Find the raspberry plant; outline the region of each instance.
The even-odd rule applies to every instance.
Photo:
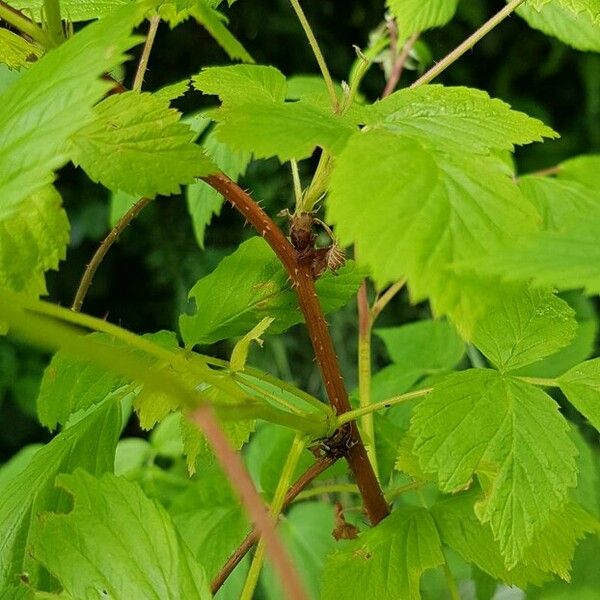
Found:
[[[45,372],[37,403],[39,421],[56,434],[46,446],[25,448],[0,469],[0,597],[5,598],[303,598],[346,599],[492,598],[504,585],[534,598],[597,598],[599,511],[595,433],[600,425],[600,358],[594,358],[593,296],[600,292],[600,156],[579,156],[535,174],[520,174],[514,147],[559,137],[552,128],[475,88],[442,86],[433,80],[515,11],[531,26],[582,51],[600,51],[599,0],[512,0],[455,50],[403,87],[403,70],[423,66],[421,34],[452,20],[459,0],[388,0],[384,24],[357,53],[346,81],[335,83],[299,0],[290,0],[323,76],[284,75],[272,66],[255,64],[249,51],[228,31],[220,0],[12,0],[0,2],[0,59],[8,68],[0,84],[0,323],[4,332],[55,353]],[[82,311],[95,273],[117,238],[147,205],[183,189],[199,247],[212,218],[228,201],[255,233],[188,291],[193,307],[179,316],[179,330],[138,334]],[[69,240],[69,221],[60,197],[60,169],[70,162],[111,192],[112,228],[81,276],[71,309],[45,302],[45,272],[61,266]],[[160,21],[173,28],[189,17],[199,21],[229,56],[232,64],[211,66],[155,92],[142,91]],[[299,322],[306,326],[326,393],[322,399],[249,364],[251,346],[266,344]],[[254,196],[236,183],[253,161],[275,157],[289,173],[289,203],[268,215]],[[358,298],[358,389],[348,394],[325,317]],[[432,318],[376,329],[376,319],[402,289],[412,303],[428,303]],[[170,104],[192,88],[213,99],[213,108],[183,116]],[[387,84],[373,103],[360,92],[364,76],[383,61]],[[385,344],[391,364],[371,373],[372,334]],[[115,74],[142,43],[132,85]],[[208,355],[204,349],[224,340],[233,341],[229,361]],[[122,435],[132,417],[150,434],[145,438]]]

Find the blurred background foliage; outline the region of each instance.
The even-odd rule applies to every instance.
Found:
[[[478,87],[553,126],[562,136],[560,140],[530,146],[517,152],[518,172],[524,173],[551,166],[568,157],[600,150],[600,55],[576,51],[530,28],[518,16],[512,16],[441,76],[440,83]],[[122,236],[99,268],[83,310],[108,319],[138,333],[177,328],[177,316],[186,309],[188,289],[252,233],[228,206],[207,230],[205,251],[197,246],[183,197],[175,196],[154,201]],[[288,0],[238,0],[228,12],[231,29],[259,63],[273,64],[287,75],[318,73],[317,66]],[[83,270],[109,226],[109,193],[93,183],[79,170],[69,166],[61,172],[58,184],[71,221],[71,245],[59,272],[48,275],[49,300],[69,306]],[[10,340],[0,338],[0,463],[26,444],[47,441],[51,435],[36,423],[35,407],[38,385],[48,356]],[[305,11],[320,42],[334,78],[345,80],[356,54],[353,46],[367,47],[369,34],[383,24],[384,0],[321,0],[304,3]],[[144,88],[150,91],[197,73],[203,66],[228,63],[226,56],[200,25],[190,20],[173,30],[161,23]],[[308,339],[300,325],[280,337],[270,337],[262,350],[253,350],[251,362],[318,395],[322,395],[319,374],[313,362]],[[447,27],[425,33],[418,49],[423,60],[440,59],[503,5],[502,0],[462,1],[457,16]],[[293,203],[289,170],[270,159],[253,163],[242,181],[272,216]],[[356,309],[353,303],[331,317],[332,333],[349,389],[356,385]],[[396,325],[430,315],[427,305],[410,306],[406,294],[399,295],[382,316],[378,325]],[[362,92],[370,101],[378,98],[385,84],[383,70],[376,64],[365,80]],[[193,91],[175,103],[186,114],[207,106],[208,99]],[[388,363],[382,344],[374,337],[374,366],[376,370]],[[215,355],[227,358],[231,348],[227,342],[208,349]],[[124,81],[131,82],[136,61],[128,63]],[[405,71],[401,86],[415,79],[415,71]],[[301,165],[303,176],[308,177],[313,166],[307,161]],[[141,434],[132,422],[129,433]]]

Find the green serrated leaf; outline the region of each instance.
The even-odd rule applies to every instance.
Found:
[[[28,41],[22,37],[4,28],[0,28],[0,63],[6,64],[8,68],[17,70],[23,68],[28,68],[41,57],[42,51],[40,47]]]
[[[560,414],[556,402],[538,388],[487,369],[474,369],[450,375],[440,383],[414,409],[411,431],[416,438],[415,451],[425,472],[436,473],[441,491],[450,492],[470,485],[473,475],[478,475],[484,489],[484,498],[477,507],[477,516],[483,524],[489,522],[509,568],[517,564],[534,538],[550,519],[550,512],[565,503],[569,488],[576,484],[575,447],[569,436],[567,423]]]
[[[98,181],[113,191],[121,191],[134,195],[153,198],[158,194],[168,195],[180,192],[180,185],[192,183],[197,178],[217,170],[198,145],[193,143],[196,135],[188,126],[180,122],[180,113],[170,108],[168,100],[145,93],[131,91],[109,97],[96,107],[94,122],[78,132],[74,139],[74,162],[80,165],[94,181]]]
[[[35,297],[46,293],[45,272],[51,269],[57,269],[59,262],[65,258],[69,237],[70,225],[59,194],[53,186],[48,185],[34,192],[27,198],[12,206],[5,207],[0,199],[0,286]]]
[[[132,4],[117,11],[102,21],[89,25],[59,47],[49,52],[28,70],[0,96],[0,139],[4,140],[0,158],[0,192],[2,213],[10,212],[35,191],[51,183],[54,171],[69,161],[71,151],[67,142],[80,128],[93,120],[92,107],[110,87],[109,83],[100,79],[101,75],[109,71],[125,59],[124,53],[139,40],[130,35],[131,29],[143,16],[145,5]]]
[[[61,0],[60,4],[61,8],[62,14],[68,16],[68,19],[73,22],[84,21],[100,18],[106,16],[127,4],[131,4],[131,0]],[[10,0],[10,5],[19,10],[31,11],[34,18],[39,22],[42,20],[44,0]]]
[[[449,87],[435,84],[401,90],[363,110],[366,116],[365,121],[367,125],[384,127],[397,133],[416,137],[427,146],[435,150],[447,148],[452,151],[487,154],[491,149],[514,150],[514,146],[543,141],[544,138],[556,138],[558,134],[538,120],[511,109],[509,105],[498,99],[492,99],[485,91],[464,87]]]
[[[600,2],[593,0],[537,0],[537,11],[535,4],[531,5],[527,3],[517,9],[517,13],[532,27],[557,38],[563,42],[579,50],[600,52]]]
[[[501,372],[512,371],[548,356],[567,345],[574,337],[577,327],[574,312],[565,301],[546,290],[532,290],[517,285],[511,294],[505,295],[500,304],[493,305],[478,322],[474,330],[472,340],[478,348]]]
[[[36,584],[39,567],[32,559],[29,553],[30,538],[38,526],[37,517],[43,511],[60,511],[67,507],[68,501],[64,493],[54,487],[54,481],[57,474],[70,472],[79,467],[98,474],[113,470],[115,449],[120,432],[122,417],[118,404],[108,402],[91,409],[86,413],[78,416],[79,420],[67,428],[48,444],[36,452],[27,466],[2,489],[0,508],[0,589],[23,572],[28,572],[32,585]]]
[[[197,282],[190,292],[190,297],[195,299],[197,310],[195,315],[180,315],[180,328],[185,345],[207,344],[244,334],[265,316],[273,316],[275,320],[269,330],[270,333],[281,333],[291,326],[302,321],[302,315],[298,308],[296,298],[286,273],[268,245],[262,238],[255,237],[240,245],[236,251],[221,262],[215,271]],[[356,293],[363,275],[351,262],[338,271],[337,275],[327,273],[317,281],[316,286],[324,311],[329,312],[341,307]]]
[[[194,87],[205,94],[218,95],[224,104],[243,104],[250,99],[255,100],[261,99],[276,102],[283,102],[286,97],[287,85],[286,80],[282,73],[272,66],[254,65],[229,65],[231,66],[205,68],[197,75],[191,78]]]
[[[421,574],[444,563],[440,540],[433,519],[426,509],[415,507],[400,507],[376,526],[360,535],[358,539],[350,541],[331,555],[325,566],[321,591],[321,600],[363,600],[367,598],[377,598],[381,600],[420,600],[421,596],[419,586]]]
[[[472,563],[495,579],[510,585],[514,585],[523,588],[528,584],[541,585],[550,578],[540,569],[533,566],[527,566],[520,564],[511,569],[507,568],[498,543],[495,539],[489,524],[482,524],[477,518],[474,511],[474,505],[479,496],[479,492],[466,492],[437,502],[432,508],[432,514],[443,542],[455,551],[467,562]]]
[[[116,224],[139,199],[138,196],[125,193],[125,192],[118,191],[111,193],[109,203],[109,225],[112,229]]]
[[[400,35],[403,39],[408,37],[415,33],[421,32],[431,28],[443,26],[451,20],[455,13],[458,5],[458,0],[387,0],[387,5],[392,14],[396,19],[398,26]]]
[[[336,162],[331,176],[330,193],[327,203],[328,221],[336,225],[336,234],[343,244],[357,243],[360,248],[360,261],[369,267],[373,277],[380,286],[407,277],[413,303],[429,297],[436,314],[451,313],[456,323],[461,315],[472,319],[482,308],[477,304],[491,300],[491,291],[501,295],[501,286],[461,275],[450,270],[451,264],[464,258],[492,254],[510,243],[520,234],[534,231],[538,217],[534,209],[521,194],[502,162],[490,156],[462,155],[431,152],[418,140],[380,129],[354,135]]]
[[[582,363],[574,367],[562,376],[558,378],[558,383],[570,402],[579,412],[585,416],[596,429],[600,431],[600,358],[596,358]]]
[[[57,483],[73,497],[73,510],[67,514],[45,515],[33,547],[33,554],[47,569],[57,577],[67,592],[77,598],[90,597],[91,593],[108,595],[117,598],[123,596],[168,599],[192,598],[207,599],[211,598],[206,574],[178,533],[166,510],[157,503],[145,497],[138,485],[106,473],[102,478],[96,478],[79,469],[72,475],[61,475]]]

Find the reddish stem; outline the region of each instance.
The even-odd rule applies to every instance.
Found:
[[[334,348],[317,294],[310,266],[298,261],[296,251],[279,228],[251,197],[233,181],[223,173],[206,176],[204,180],[227,199],[265,239],[274,251],[286,269],[296,292],[330,403],[338,415],[351,410],[348,398]],[[389,514],[389,508],[368,457],[356,425],[353,421],[350,425],[351,431],[351,439],[346,457],[353,473],[362,496],[366,512],[372,524],[376,524]]]

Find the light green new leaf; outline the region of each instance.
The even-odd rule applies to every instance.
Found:
[[[204,68],[200,73],[191,79],[194,87],[205,94],[218,95],[224,104],[242,104],[250,100],[269,100],[275,102],[282,102],[286,97],[287,84],[284,75],[278,70],[272,66],[254,65],[231,65],[229,66]]]
[[[515,286],[510,294],[505,295],[499,304],[492,305],[478,322],[473,333],[472,340],[488,359],[502,372],[512,371],[548,356],[567,345],[574,337],[577,327],[574,312],[565,301],[546,290],[533,290],[520,286]]]
[[[375,334],[383,340],[391,360],[404,368],[407,372],[414,371],[424,375],[451,369],[461,360],[465,350],[464,343],[457,334],[453,326],[448,321],[430,320],[423,320],[398,327],[381,329],[376,329]]]
[[[3,218],[34,192],[52,182],[53,172],[66,163],[70,157],[68,141],[78,130],[92,119],[92,107],[110,87],[109,83],[100,79],[101,75],[109,71],[124,60],[124,53],[138,41],[130,35],[132,28],[143,16],[145,5],[131,4],[101,21],[88,26],[59,47],[49,52],[28,70],[0,96],[0,137],[3,141],[0,157],[0,216]]]
[[[28,67],[41,57],[42,51],[39,46],[29,42],[22,37],[5,28],[0,28],[0,63],[6,64],[9,69],[19,69]]]
[[[20,573],[28,571],[32,584],[36,584],[38,567],[32,560],[29,553],[30,538],[37,526],[37,516],[43,511],[55,511],[64,510],[68,504],[65,494],[54,487],[54,479],[58,473],[68,473],[79,467],[99,474],[113,469],[116,444],[120,433],[122,417],[118,403],[107,402],[90,410],[53,439],[50,443],[37,451],[27,466],[2,489],[0,495],[0,589]]]
[[[188,187],[186,195],[188,210],[192,219],[192,223],[197,241],[200,247],[204,249],[204,239],[205,231],[213,216],[219,214],[223,203],[223,196],[202,180]],[[218,141],[212,130],[206,137],[202,145],[206,153],[218,168],[222,172],[235,181],[245,172],[252,157],[251,153],[234,151],[225,144]]]
[[[400,507],[376,526],[362,534],[359,538],[344,544],[343,549],[332,554],[326,564],[322,584],[321,600],[363,600],[367,598],[376,598],[380,600],[420,600],[420,578],[423,573],[444,563],[440,540],[433,519],[426,509],[415,507]]]
[[[336,233],[343,244],[359,243],[360,261],[368,265],[376,282],[381,285],[407,277],[412,301],[417,302],[429,297],[436,315],[450,312],[455,320],[459,311],[471,318],[480,309],[474,302],[489,301],[490,289],[500,290],[500,285],[491,286],[474,278],[470,279],[450,270],[452,263],[475,256],[494,254],[499,248],[513,243],[518,235],[535,230],[538,217],[533,207],[521,194],[502,162],[490,156],[432,153],[419,141],[380,129],[354,135],[336,162],[331,177],[327,220],[336,226]],[[472,293],[479,286],[479,294]]]
[[[48,185],[37,190],[21,202],[4,210],[0,199],[0,286],[32,296],[46,294],[45,271],[57,268],[60,261],[65,259],[70,227],[60,196],[53,186]]]
[[[73,510],[67,514],[44,515],[33,548],[33,554],[60,582],[65,590],[76,598],[90,597],[91,593],[117,598],[134,597],[162,600],[189,598],[207,599],[211,597],[205,572],[178,533],[169,515],[163,507],[145,496],[138,485],[121,478],[106,474],[99,479],[79,469],[74,474],[60,476],[56,482],[73,496]]]
[[[191,290],[189,296],[195,300],[197,311],[194,315],[180,315],[180,328],[185,345],[207,344],[244,334],[265,316],[273,316],[275,320],[269,330],[270,333],[281,333],[294,324],[302,322],[302,314],[299,310],[295,294],[283,268],[268,245],[262,238],[254,237],[240,245],[236,251],[221,262],[215,271],[199,280]],[[315,283],[324,312],[330,312],[341,307],[356,293],[363,275],[351,262],[338,271],[337,275],[328,272]]]
[[[600,52],[600,2],[596,0],[549,0],[543,3],[538,1],[539,11],[534,7],[526,3],[517,9],[517,13],[532,27],[557,38],[563,42],[579,50]]]
[[[351,118],[334,115],[329,107],[322,107],[311,98],[285,103],[287,84],[284,76],[275,68],[256,65],[236,65],[225,67],[212,67],[205,69],[192,79],[194,86],[204,93],[219,95],[223,107],[210,113],[218,123],[215,133],[218,139],[233,149],[254,153],[255,158],[267,158],[276,155],[282,162],[292,158],[301,159],[310,156],[317,146],[324,148],[334,153],[339,152],[357,126]]]
[[[211,114],[218,123],[216,130],[217,138],[236,150],[252,152],[256,158],[267,158],[275,156],[282,162],[292,159],[298,160],[310,157],[317,147],[323,148],[334,154],[339,153],[357,127],[350,117],[335,115],[328,109],[321,108],[307,101],[302,101],[287,103],[257,99],[233,106],[225,105]]]
[[[231,355],[230,364],[230,372],[243,371],[246,363],[249,350],[252,342],[255,342],[262,347],[263,341],[261,337],[272,323],[275,320],[271,317],[264,317],[254,328],[240,339],[235,345]]]
[[[515,585],[524,589],[527,584],[540,585],[550,578],[541,569],[531,566],[520,564],[511,569],[507,568],[498,543],[495,539],[489,524],[482,524],[477,518],[474,511],[474,506],[480,495],[479,491],[471,492],[463,493],[438,501],[432,508],[432,514],[438,529],[442,542],[458,553],[465,561],[472,563],[495,579],[503,582],[508,585]]]
[[[442,491],[451,492],[469,485],[474,475],[478,475],[484,491],[484,498],[477,507],[477,516],[483,524],[489,522],[509,568],[519,561],[537,533],[543,528],[550,518],[550,513],[566,501],[568,490],[576,484],[575,447],[570,437],[568,424],[560,414],[556,402],[538,388],[487,369],[473,369],[450,375],[414,408],[411,430],[416,439],[414,449],[425,472],[435,473]]]
[[[74,139],[74,162],[80,165],[93,180],[101,183],[113,191],[122,191],[134,195],[154,198],[158,194],[168,195],[180,192],[180,185],[192,183],[197,178],[217,170],[198,145],[194,144],[196,134],[185,124],[180,122],[180,113],[169,107],[169,101],[149,94],[131,91],[122,94],[110,96],[94,109],[95,121],[79,131]]]
[[[573,368],[559,378],[558,382],[562,390],[571,404],[585,417],[586,417],[595,428],[600,432],[600,358],[587,361]]]
[[[451,20],[455,13],[458,4],[458,0],[387,0],[387,5],[392,14],[396,19],[400,36],[403,40],[414,34],[431,28],[443,26]]]
[[[447,148],[452,151],[476,153],[488,153],[490,149],[514,150],[514,146],[543,141],[544,138],[556,138],[558,134],[538,120],[518,111],[512,110],[509,105],[498,99],[492,99],[485,91],[464,87],[448,87],[435,84],[400,90],[369,107],[363,109],[366,125],[381,126],[399,133],[415,137],[433,149]]]

